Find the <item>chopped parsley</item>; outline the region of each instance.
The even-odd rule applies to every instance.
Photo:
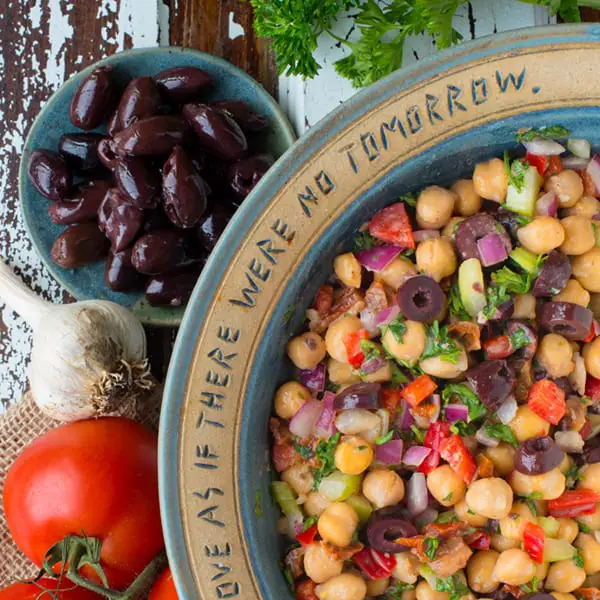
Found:
[[[459,384],[450,384],[445,387],[442,393],[442,398],[444,403],[448,403],[452,397],[456,397],[464,404],[468,407],[469,420],[474,421],[486,415],[487,413],[487,409],[480,400],[476,393],[471,390],[466,384],[461,383]]]
[[[576,464],[572,464],[569,468],[565,473],[565,476],[567,480],[567,487],[572,487],[576,482],[582,478],[582,476],[578,467]]]
[[[427,327],[427,335],[426,346],[420,360],[422,360],[433,357],[439,357],[443,361],[456,364],[460,357],[462,351],[457,342],[449,337],[447,326],[440,326],[438,321],[434,321],[433,325]]]
[[[398,581],[396,581],[394,585],[387,588],[386,592],[382,598],[385,600],[401,600],[403,592],[414,589],[414,584],[409,584]]]
[[[404,322],[404,316],[398,314],[394,320],[387,324],[380,325],[379,327],[383,338],[388,329],[398,343],[403,343],[403,337],[406,333],[407,330],[406,325]]]
[[[399,197],[398,200],[405,203],[412,207],[415,207],[417,202],[417,198],[415,193],[408,193],[410,194],[406,194]]]
[[[524,294],[530,291],[531,285],[531,275],[528,273],[519,274],[507,267],[503,267],[492,274],[492,282],[498,287],[503,288],[505,292],[512,294]]]
[[[453,510],[440,513],[435,522],[439,524],[445,524],[458,521],[459,520],[457,516]]]
[[[446,579],[437,578],[435,585],[435,590],[439,592],[449,593],[449,600],[458,600],[469,593],[470,591],[466,584],[461,580],[457,574],[455,574]]]
[[[379,437],[375,440],[375,444],[377,445],[381,445],[386,443],[392,440],[394,435],[394,431],[392,428],[388,433],[384,435]]]
[[[471,316],[467,313],[461,298],[457,283],[454,283],[450,291],[448,299],[448,305],[451,316],[452,316],[460,321],[469,321]]]
[[[360,349],[364,356],[364,361],[368,360],[372,358],[381,356],[382,354],[380,347],[375,343],[370,340],[366,339],[361,339],[360,344]]]
[[[518,442],[511,428],[507,425],[499,423],[485,423],[483,427],[484,434],[489,437],[497,439],[501,441],[506,442],[515,447],[518,447]]]
[[[519,349],[527,346],[530,344],[530,340],[526,332],[523,328],[519,328],[515,333],[509,336],[511,345],[515,351]]]
[[[520,586],[521,590],[527,594],[531,593],[535,593],[539,591],[539,578],[535,575],[528,584],[524,584]]]
[[[517,224],[519,227],[523,227],[527,225],[532,222],[532,218],[528,217],[524,215],[517,215],[515,219]]]
[[[255,513],[258,518],[262,517],[262,508],[261,504],[262,500],[262,492],[261,490],[257,490],[255,500]]]
[[[409,370],[410,372],[415,378],[419,376],[424,374],[423,370],[419,366],[418,364],[408,361],[400,360],[396,359],[396,362],[401,366]]]
[[[511,299],[509,295],[506,293],[506,289],[502,286],[498,287],[494,286],[490,286],[487,291],[487,303],[482,312],[483,316],[487,319],[493,318],[499,306]]]
[[[357,233],[354,239],[354,250],[357,251],[369,249],[376,245],[376,241],[374,237],[370,234],[368,230]]]
[[[591,397],[587,396],[583,396],[581,399],[581,403],[585,406],[593,403]]]
[[[537,129],[533,128],[518,132],[516,136],[516,142],[526,142],[531,141],[537,138],[552,139],[558,139],[567,138],[571,132],[563,126],[557,125],[551,126],[544,126]]]
[[[537,509],[536,505],[533,500],[542,498],[542,494],[538,492],[535,492],[527,496],[523,497],[525,503],[534,517],[537,516]]]
[[[292,304],[288,306],[288,307],[282,318],[282,324],[286,324],[291,321],[293,317],[295,312],[295,308],[296,308],[294,304]]]
[[[314,481],[314,489],[318,489],[321,480],[335,471],[335,462],[334,458],[335,450],[339,442],[340,436],[341,434],[338,432],[328,440],[320,440],[316,448],[315,453],[316,458],[320,460],[321,464],[320,468],[314,468],[312,469]]]
[[[450,492],[443,498],[443,501],[447,502],[451,501],[453,494],[454,493]]]
[[[472,424],[469,424],[462,420],[458,420],[451,424],[450,431],[453,433],[465,437],[475,435],[476,431],[476,427]]]
[[[430,561],[432,561],[435,559],[439,545],[439,538],[434,538],[426,537],[423,541],[423,551]]]
[[[582,568],[584,568],[584,561],[582,552],[579,548],[573,558],[573,561],[577,567]]]
[[[336,384],[329,380],[327,380],[325,386],[325,390],[336,394],[339,389],[340,385]]]
[[[292,594],[295,594],[295,583],[291,571],[289,567],[286,567],[282,569],[283,576]]]
[[[581,521],[576,519],[577,524],[581,532],[584,533],[588,534],[592,533],[592,531],[586,524]]]
[[[312,449],[308,446],[306,446],[296,442],[294,445],[294,449],[296,453],[300,455],[302,459],[306,460],[310,460],[313,455]]]
[[[307,531],[309,529],[313,526],[317,524],[319,517],[316,515],[312,515],[305,518],[303,524],[303,531]]]
[[[409,381],[408,377],[403,373],[397,364],[394,360],[389,362],[391,373],[391,386],[397,388],[402,384],[410,382]]]
[[[425,436],[424,432],[415,425],[411,425],[411,430],[414,436],[417,440],[419,443],[423,443],[425,438]]]
[[[524,178],[530,167],[529,163],[522,159],[516,159],[511,163],[508,151],[505,151],[504,156],[504,167],[508,177],[509,185],[512,185],[518,192],[522,191],[525,184]]]

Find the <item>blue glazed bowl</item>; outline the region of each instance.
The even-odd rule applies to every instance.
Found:
[[[472,173],[475,163],[516,149],[515,134],[519,128],[562,124],[600,148],[600,89],[596,84],[600,62],[600,26],[584,25],[522,30],[469,43],[396,73],[354,97],[321,122],[284,155],[236,215],[208,263],[184,316],[166,383],[160,431],[159,454],[161,508],[168,552],[180,599],[240,597],[246,600],[280,600],[292,598],[279,567],[283,545],[275,530],[278,512],[269,498],[270,469],[268,424],[275,389],[291,375],[284,348],[289,337],[302,329],[303,314],[318,287],[331,275],[333,257],[350,244],[357,228],[375,212],[405,194],[432,184],[448,185]]]
[[[104,285],[104,261],[81,269],[63,269],[52,261],[50,253],[53,241],[65,227],[53,224],[47,214],[48,200],[36,191],[26,174],[29,156],[33,150],[41,148],[56,150],[59,139],[65,133],[80,131],[69,120],[69,108],[73,94],[85,77],[99,65],[114,66],[116,79],[122,88],[134,77],[153,75],[165,69],[180,66],[192,66],[202,68],[213,76],[216,84],[202,95],[202,99],[208,102],[223,99],[242,99],[268,120],[268,127],[259,139],[259,146],[277,158],[293,144],[295,137],[292,127],[276,102],[262,86],[248,75],[227,61],[203,52],[179,47],[161,47],[130,50],[109,56],[70,78],[49,100],[32,125],[24,147],[19,174],[19,190],[25,226],[36,250],[54,277],[78,300],[98,298],[111,300],[132,309],[141,321],[148,324],[176,326],[180,323],[184,308],[153,307],[146,302],[143,294],[113,292]],[[104,126],[95,131],[106,132]]]

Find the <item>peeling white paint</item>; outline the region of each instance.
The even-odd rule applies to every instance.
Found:
[[[235,14],[232,10],[229,13],[229,27],[228,34],[230,39],[234,40],[239,37],[244,37],[245,33],[243,26],[235,22]]]

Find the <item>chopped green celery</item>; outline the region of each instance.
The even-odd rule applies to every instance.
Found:
[[[508,210],[528,216],[533,216],[540,189],[543,182],[543,178],[535,167],[529,166],[523,176],[523,184],[520,191],[509,181],[506,199],[504,206]]]
[[[360,490],[362,479],[361,475],[348,475],[336,470],[335,472],[322,480],[317,490],[329,500],[334,502],[346,500],[355,494]]]
[[[544,562],[556,562],[570,559],[576,555],[576,549],[565,539],[555,539],[550,537],[545,539],[544,548]]]
[[[476,316],[486,305],[485,287],[483,274],[481,265],[478,259],[472,258],[462,262],[459,268],[458,279],[459,291],[461,300],[466,311],[470,316]]]
[[[292,489],[286,482],[278,481],[271,482],[271,490],[274,498],[285,516],[289,517],[290,516],[299,515],[302,519],[302,512],[297,502]]]
[[[509,258],[524,270],[529,273],[536,275],[539,267],[539,255],[533,253],[521,247],[517,247],[509,253]]]
[[[359,518],[360,523],[363,524],[367,521],[373,511],[373,508],[369,501],[362,495],[353,495],[346,500],[347,505],[348,504],[353,508],[354,508]]]
[[[434,571],[427,565],[422,563],[419,567],[419,573],[431,587],[434,591],[436,588],[436,584],[438,579]]]
[[[552,517],[542,517],[538,517],[538,522],[539,526],[543,529],[546,535],[552,538],[557,537],[560,526],[560,523],[556,519]]]

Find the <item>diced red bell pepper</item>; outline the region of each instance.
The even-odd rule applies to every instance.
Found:
[[[600,379],[594,377],[589,374],[587,374],[586,380],[585,395],[591,398],[595,402],[600,401]]]
[[[489,339],[482,345],[485,355],[486,360],[491,360],[504,359],[511,355],[515,351],[511,343],[510,337],[507,335],[503,335]]]
[[[316,536],[318,530],[317,525],[313,525],[304,531],[297,534],[296,539],[300,544],[305,545],[310,545],[314,540]]]
[[[422,462],[417,469],[418,471],[427,475],[439,466],[440,458],[439,451],[432,450],[428,456]]]
[[[592,490],[583,488],[575,490],[566,490],[559,498],[548,501],[548,506],[549,514],[557,519],[562,517],[571,518],[584,514],[591,514],[595,512],[596,508],[596,504],[600,502],[600,495]]]
[[[454,434],[441,442],[440,449],[440,456],[449,463],[450,467],[462,478],[465,483],[470,484],[476,474],[477,466],[475,461],[465,445],[462,436]]]
[[[583,587],[579,588],[574,592],[577,598],[579,598],[582,600],[600,600],[600,590],[596,587]]]
[[[428,420],[431,420],[438,410],[438,408],[434,403],[426,402],[414,407],[412,411],[414,416],[418,416]]]
[[[546,171],[546,175],[551,175],[559,173],[563,170],[562,161],[559,155],[554,155],[549,157],[549,163],[548,167]]]
[[[432,394],[437,388],[437,384],[427,375],[421,375],[405,387],[402,391],[402,396],[413,408],[419,404]]]
[[[369,224],[369,231],[372,236],[385,242],[406,248],[415,249],[415,243],[411,224],[403,203],[398,202],[383,209],[372,218]]]
[[[417,469],[420,472],[427,474],[434,470],[439,464],[440,459],[439,448],[442,441],[450,435],[450,423],[441,421],[437,421],[430,425],[423,442],[424,446],[430,448],[432,451],[425,459]]]
[[[476,530],[476,531],[464,537],[465,543],[471,548],[477,550],[488,550],[491,545],[491,537],[489,533],[483,530]]]
[[[309,579],[296,583],[295,588],[295,592],[296,600],[319,600],[315,590],[317,585],[314,581]]]
[[[548,157],[544,155],[537,155],[527,152],[525,157],[525,161],[538,170],[539,174],[543,176],[546,172],[550,166],[550,162]]]
[[[395,388],[382,388],[379,393],[379,398],[380,406],[385,409],[389,411],[391,415],[394,415],[398,410],[402,400],[402,390]]]
[[[530,388],[528,396],[528,405],[531,410],[540,417],[553,425],[557,425],[566,413],[565,392],[552,381],[548,379],[543,379],[538,381]]]
[[[597,321],[593,318],[592,322],[588,336],[582,341],[586,343],[593,341],[600,333],[600,326]]]
[[[373,580],[386,578],[390,576],[393,569],[396,565],[396,560],[393,554],[382,553],[372,548],[364,548],[353,556],[353,561],[368,578]]]
[[[526,522],[523,532],[523,537],[524,549],[534,561],[541,564],[543,562],[545,539],[545,532],[540,526],[532,522]]]
[[[365,329],[359,329],[359,330],[347,333],[342,340],[345,347],[348,361],[353,368],[356,369],[360,368],[365,358],[361,348],[361,340],[365,339],[369,339],[369,332]]]

